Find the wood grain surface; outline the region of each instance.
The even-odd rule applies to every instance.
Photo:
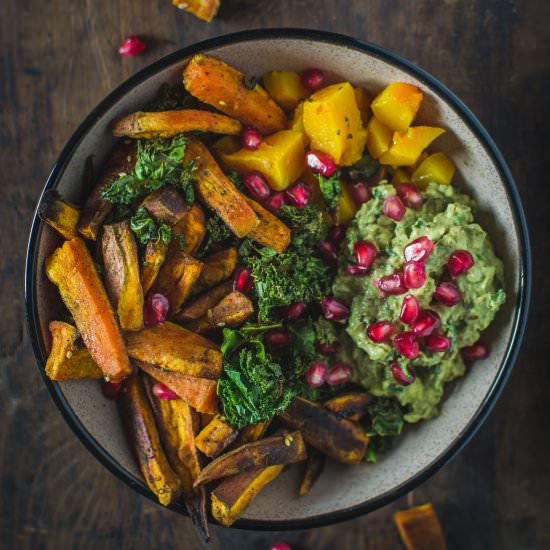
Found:
[[[283,537],[297,549],[376,549],[401,548],[391,518],[392,511],[431,500],[438,511],[451,549],[541,549],[550,547],[550,468],[548,376],[550,287],[547,280],[549,182],[548,177],[548,130],[550,126],[550,6],[547,0],[223,0],[221,13],[210,26],[171,7],[170,0],[1,0],[0,5],[0,244],[3,255],[0,264],[0,419],[0,549],[110,549],[203,548],[188,521],[138,496],[101,466],[75,438],[56,409],[40,379],[26,332],[23,289],[25,247],[33,210],[43,184],[61,148],[85,115],[114,87],[137,70],[168,53],[200,39],[251,27],[300,26],[336,31],[378,43],[420,64],[456,92],[481,119],[502,149],[517,180],[529,220],[534,251],[534,294],[527,336],[515,370],[491,416],[462,454],[414,493],[366,517],[322,529],[282,534],[234,531],[214,528],[212,549],[267,549],[272,541]],[[117,53],[118,44],[130,33],[145,37],[150,47],[141,56],[123,59]]]

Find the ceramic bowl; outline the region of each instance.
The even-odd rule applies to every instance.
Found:
[[[409,427],[393,449],[375,465],[347,466],[331,463],[308,496],[297,496],[300,468],[291,468],[262,491],[236,526],[257,529],[304,528],[342,520],[370,511],[398,497],[424,481],[453,457],[475,433],[495,402],[508,376],[517,353],[526,319],[530,282],[530,258],[527,231],[519,197],[511,175],[497,147],[479,122],[457,97],[431,76],[407,61],[376,46],[347,37],[323,32],[285,29],[251,31],[215,38],[183,49],[147,67],[120,86],[98,105],[79,127],[62,152],[43,190],[57,188],[68,200],[78,203],[83,199],[83,173],[86,159],[93,154],[97,165],[101,164],[115,141],[108,128],[115,117],[141,109],[157,92],[162,83],[179,81],[187,58],[200,51],[220,58],[253,76],[275,69],[300,70],[313,66],[322,68],[332,82],[348,80],[375,93],[393,81],[405,81],[419,86],[426,95],[416,123],[446,127],[450,131],[438,140],[437,148],[447,153],[458,167],[455,185],[462,187],[475,198],[479,206],[479,221],[488,230],[505,265],[507,301],[486,336],[491,348],[490,357],[471,368],[465,377],[449,387],[439,418]],[[114,403],[104,398],[96,381],[52,382],[44,377],[45,383],[59,409],[77,436],[101,463],[141,494],[155,499],[143,481],[122,430]],[[42,375],[49,345],[48,324],[59,312],[58,292],[44,275],[44,260],[60,242],[60,238],[35,216],[29,242],[26,278],[27,310],[31,336],[39,368]],[[183,506],[175,505],[174,510],[185,514]]]

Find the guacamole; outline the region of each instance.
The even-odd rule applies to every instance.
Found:
[[[372,190],[373,197],[361,207],[348,230],[345,243],[346,261],[353,257],[353,245],[358,240],[369,240],[377,246],[378,253],[370,272],[365,276],[351,276],[346,274],[345,264],[340,267],[333,289],[335,296],[350,304],[351,309],[346,330],[353,342],[343,348],[342,356],[354,365],[354,381],[362,385],[375,396],[395,398],[403,408],[405,421],[414,422],[436,416],[446,383],[464,374],[465,366],[459,349],[477,343],[481,333],[492,321],[505,299],[502,262],[496,257],[488,235],[473,219],[474,201],[450,185],[441,185],[430,183],[423,193],[424,203],[418,210],[408,208],[403,220],[396,222],[382,214],[382,205],[386,197],[396,194],[393,185],[382,184]],[[418,357],[411,359],[398,355],[391,340],[376,344],[366,334],[366,329],[377,321],[388,320],[395,324],[397,332],[409,330],[399,320],[404,294],[383,296],[373,282],[402,269],[404,262],[404,248],[414,240],[423,236],[429,237],[435,246],[425,263],[427,279],[421,288],[408,290],[407,294],[416,296],[422,309],[430,309],[437,312],[441,319],[440,332],[451,339],[451,348],[444,352],[421,351]],[[454,281],[462,293],[462,300],[450,308],[433,300],[433,293],[439,283],[448,278],[446,264],[449,257],[455,250],[468,250],[476,262],[467,272],[457,276]],[[409,385],[399,385],[393,375],[389,364],[395,360],[406,369],[411,367],[417,378]]]

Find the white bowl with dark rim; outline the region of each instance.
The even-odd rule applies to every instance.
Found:
[[[484,337],[491,347],[490,357],[469,369],[465,377],[449,385],[439,418],[408,426],[393,449],[376,464],[349,466],[331,463],[308,495],[300,497],[297,492],[300,468],[290,468],[260,493],[235,527],[261,529],[307,528],[344,520],[373,510],[397,498],[425,481],[458,453],[484,421],[502,390],[516,357],[525,326],[530,292],[531,262],[527,228],[519,196],[511,174],[498,148],[477,119],[457,97],[429,74],[404,59],[377,46],[348,37],[319,31],[286,29],[271,29],[240,32],[208,40],[182,49],[150,65],[119,86],[90,113],[65,146],[44,187],[38,206],[47,190],[56,189],[70,201],[81,204],[86,194],[83,175],[86,160],[91,154],[99,166],[115,142],[109,130],[112,120],[121,115],[139,110],[153,98],[162,84],[180,82],[182,69],[191,55],[202,52],[218,57],[250,75],[260,75],[269,70],[302,70],[309,67],[323,68],[330,82],[348,80],[375,93],[393,81],[405,81],[419,86],[425,95],[416,123],[441,126],[450,130],[437,141],[437,149],[447,153],[458,168],[454,183],[472,195],[479,205],[478,220],[489,233],[504,264],[507,301]],[[52,382],[45,376],[44,367],[50,344],[48,325],[60,312],[58,290],[46,279],[43,262],[62,240],[35,215],[29,240],[26,270],[26,307],[31,338],[40,371],[51,396],[75,434],[101,463],[138,492],[156,501],[143,480],[123,432],[115,403],[104,398],[97,381]],[[176,503],[171,509],[186,515],[184,507]]]

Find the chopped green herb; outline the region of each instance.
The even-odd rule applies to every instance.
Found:
[[[323,214],[318,206],[313,204],[310,204],[305,207],[300,209],[290,205],[284,205],[279,212],[279,216],[285,223],[291,227],[293,234],[292,240],[294,247],[311,247],[325,239],[328,231],[328,226],[324,219]]]
[[[185,237],[186,236],[182,234],[178,234],[177,237],[178,243],[178,247],[180,251],[185,251],[187,245]]]
[[[340,179],[341,175],[338,171],[329,177],[325,177],[319,174],[317,178],[319,182],[321,193],[326,205],[330,210],[334,210],[338,205],[340,197],[342,193],[342,188]]]
[[[375,159],[371,157],[368,153],[365,153],[363,157],[357,162],[351,166],[348,170],[350,177],[355,180],[364,179],[368,179],[374,175],[378,170],[380,166],[379,162]]]
[[[398,403],[394,399],[386,398],[376,398],[368,407],[368,413],[370,421],[369,433],[381,436],[395,436],[400,435],[404,424],[403,413]]]
[[[317,341],[322,344],[326,344],[329,345],[338,340],[338,336],[334,324],[327,320],[322,317],[320,317],[314,324],[316,336]]]
[[[233,236],[232,232],[221,218],[215,214],[214,214],[206,221],[206,236],[205,241],[197,255],[200,258],[204,257],[210,250],[213,245],[225,241]]]
[[[256,77],[250,77],[246,75],[244,75],[242,80],[244,85],[247,89],[252,90],[257,86],[258,80]]]
[[[130,227],[135,234],[140,244],[144,245],[151,241],[156,242],[162,242],[167,244],[171,241],[172,233],[170,226],[164,223],[155,221],[148,213],[145,208],[140,207],[132,217],[130,220]]]

